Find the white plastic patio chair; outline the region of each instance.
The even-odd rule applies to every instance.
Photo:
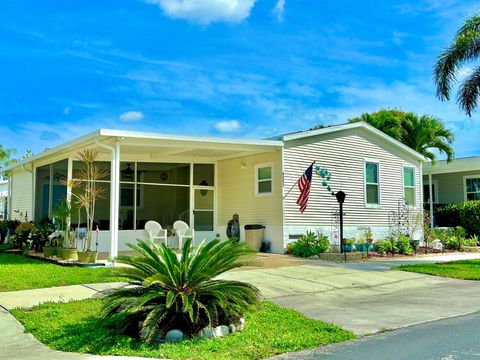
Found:
[[[179,242],[179,249],[182,249],[183,245],[183,239],[186,238],[194,238],[194,230],[190,228],[188,224],[180,220],[178,220],[174,222],[173,227],[176,235],[177,235]]]
[[[162,227],[158,222],[154,221],[147,221],[145,225],[145,230],[150,241],[156,242],[156,240],[163,240],[166,246],[168,246],[167,239],[167,230],[162,228]]]

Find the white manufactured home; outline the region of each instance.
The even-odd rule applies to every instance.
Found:
[[[346,191],[345,216],[346,236],[355,236],[366,228],[371,228],[377,238],[387,235],[389,213],[396,210],[399,199],[405,199],[414,211],[422,209],[422,156],[365,123],[356,123],[285,135],[275,140],[249,140],[183,136],[101,129],[51,149],[10,167],[9,218],[39,220],[53,215],[58,204],[68,198],[75,189],[65,185],[78,176],[81,165],[75,157],[80,150],[93,147],[99,150],[98,166],[107,170],[109,175],[98,183],[105,189],[105,196],[97,202],[95,222],[99,227],[99,251],[115,256],[121,251],[127,250],[126,243],[147,237],[144,228],[146,221],[155,220],[167,229],[177,220],[182,220],[195,230],[195,243],[220,236],[225,239],[227,223],[235,213],[239,215],[241,224],[260,224],[265,226],[265,240],[269,241],[273,252],[282,253],[287,242],[308,230],[320,230],[330,236],[332,225],[332,212],[338,207],[335,199],[323,188],[321,178],[314,173],[307,210],[301,214],[296,203],[299,191],[294,184],[313,161],[332,172],[331,186],[334,191]],[[293,185],[293,191],[283,197]]]

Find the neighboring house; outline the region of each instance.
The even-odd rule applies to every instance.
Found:
[[[9,184],[7,178],[1,177],[0,175],[0,220],[6,219],[7,218],[8,206],[8,194]]]
[[[438,161],[434,166],[430,163],[425,164],[423,168],[423,182],[424,202],[425,206],[430,206],[430,192],[432,195],[432,208],[447,204],[461,203],[470,200],[480,200],[480,157],[457,158],[449,164],[446,160]],[[432,220],[434,222],[434,215]]]
[[[320,177],[314,173],[309,205],[301,215],[295,202],[298,195],[297,187],[283,200],[283,196],[314,160],[321,166],[329,169],[332,174],[331,187],[336,191],[342,189],[347,193],[345,208],[346,236],[358,236],[367,227],[372,229],[376,237],[384,237],[388,232],[389,215],[398,209],[399,200],[407,197],[413,212],[420,211],[422,197],[420,184],[422,156],[365,123],[356,123],[281,136],[281,140],[244,140],[183,136],[112,130],[98,130],[54,148],[11,166],[11,207],[8,214],[13,218],[38,220],[55,215],[55,207],[73,191],[64,184],[76,177],[81,165],[76,159],[76,153],[83,148],[94,147],[100,151],[98,166],[110,170],[110,176],[98,183],[105,189],[105,197],[97,202],[95,221],[99,226],[99,251],[109,251],[112,257],[119,251],[127,250],[126,243],[145,236],[144,225],[147,220],[156,220],[165,228],[171,227],[175,220],[182,219],[195,229],[195,244],[205,238],[225,237],[226,226],[233,214],[239,214],[241,224],[261,224],[266,226],[265,239],[271,242],[272,252],[282,253],[286,243],[308,229],[323,231],[331,236],[332,214],[339,207],[335,200],[322,186]],[[78,223],[73,215],[72,224]],[[334,242],[339,240],[332,236]]]

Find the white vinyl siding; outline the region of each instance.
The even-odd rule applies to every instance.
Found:
[[[29,172],[19,167],[12,172],[11,202],[10,215],[13,219],[22,220],[32,220],[33,216],[33,195],[33,186],[32,173]]]
[[[379,167],[379,163],[374,161],[365,161],[365,207],[376,207],[380,206],[380,186]]]
[[[388,143],[363,129],[351,129],[343,131],[298,139],[286,142],[284,150],[284,189],[290,189],[312,162],[316,160],[316,165],[326,168],[331,172],[332,176],[329,182],[333,191],[343,190],[346,194],[344,209],[345,215],[344,221],[346,226],[388,226],[388,214],[393,211],[398,211],[398,203],[403,197],[403,166],[410,166],[416,168],[415,190],[417,199],[421,197],[420,182],[419,160],[401,149]],[[332,212],[338,210],[338,204],[335,198],[322,185],[322,179],[314,172],[309,201],[306,211],[301,215],[296,200],[298,196],[298,189],[294,188],[284,201],[285,213],[285,225],[311,226],[332,226]],[[381,207],[366,207],[364,191],[365,183],[365,159],[374,159],[380,163],[379,170],[379,177],[381,184]]]
[[[403,168],[403,175],[404,197],[407,205],[415,207],[416,205],[416,194],[415,167],[405,166]]]

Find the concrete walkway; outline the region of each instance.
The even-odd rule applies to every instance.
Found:
[[[382,331],[404,327],[420,323],[473,313],[480,310],[480,281],[466,281],[392,270],[391,267],[406,262],[398,261],[337,264],[330,264],[320,261],[313,262],[309,265],[284,268],[257,270],[224,274],[224,278],[250,282],[258,287],[266,298],[281,306],[294,309],[309,317],[337,324],[359,335],[365,335]],[[448,261],[446,256],[441,260]]]

